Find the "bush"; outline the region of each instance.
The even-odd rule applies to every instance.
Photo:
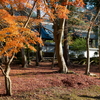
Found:
[[[90,61],[91,64],[96,64],[94,65],[99,64],[99,58],[98,57],[94,57],[90,59],[91,63]]]
[[[54,55],[54,53],[52,52],[43,52],[43,56],[46,57],[53,57]]]
[[[70,46],[72,47],[69,49],[77,53],[80,52],[87,50],[86,49],[86,39],[82,38],[78,38],[74,41],[73,42]]]
[[[74,53],[70,53],[72,54],[69,54],[70,59],[76,58],[75,54]]]
[[[82,59],[79,63],[81,65],[85,65],[87,61],[87,59],[86,58]]]
[[[85,58],[84,55],[85,54],[81,54],[77,57],[80,58]]]

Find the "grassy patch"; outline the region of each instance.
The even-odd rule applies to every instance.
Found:
[[[49,88],[43,89],[39,89],[32,91],[25,92],[21,92],[17,94],[14,94],[14,95],[10,97],[6,96],[2,96],[1,95],[0,100],[100,100],[100,86],[90,86],[90,87],[82,89],[68,89],[64,87],[59,87]]]

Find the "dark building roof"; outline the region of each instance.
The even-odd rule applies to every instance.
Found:
[[[75,33],[74,34],[79,37],[86,38],[87,37],[87,33],[89,32],[82,30],[75,30]],[[90,34],[90,39],[97,39],[96,33],[95,35],[93,32],[92,30]]]
[[[53,40],[54,36],[53,38],[53,33],[48,30],[47,30],[44,28],[40,28],[40,31],[42,39],[51,40]]]

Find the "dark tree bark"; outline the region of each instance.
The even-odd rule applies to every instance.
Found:
[[[42,58],[41,51],[41,45],[39,44],[37,44],[37,48],[36,57],[36,66],[39,66],[39,62],[40,62]],[[41,13],[40,15],[40,10],[37,10],[37,18],[40,19]],[[38,30],[40,34],[41,37],[41,29],[40,31],[41,24],[38,25]]]
[[[56,65],[54,64],[56,55],[55,49],[54,48],[54,52],[52,60],[52,64],[51,69]]]
[[[99,74],[100,72],[100,26],[99,24],[98,27],[98,41],[99,53]],[[100,14],[98,17],[98,23],[100,24]]]
[[[67,66],[69,66],[70,62],[69,57],[69,50],[68,37],[68,20],[66,18],[65,22],[64,35],[64,49],[63,47],[64,51],[64,58]]]
[[[27,68],[28,67],[28,63],[27,58],[25,53],[25,49],[23,48],[21,49],[22,61],[22,66],[23,68]]]
[[[39,62],[40,62],[42,58],[42,54],[41,51],[42,53],[41,49],[41,45],[39,44],[37,44],[37,48],[36,57],[36,66],[39,66]]]

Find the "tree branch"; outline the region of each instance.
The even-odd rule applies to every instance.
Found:
[[[31,16],[34,8],[37,1],[38,0],[34,1],[34,3],[30,13],[26,22],[24,25],[25,29],[28,24]]]
[[[10,59],[8,63],[9,65],[11,63],[15,55],[15,52]]]
[[[51,16],[48,12],[48,10],[47,13],[50,17],[52,22],[53,21],[55,20],[53,19],[52,18]],[[47,5],[47,0],[43,0],[45,5]]]
[[[48,29],[43,26],[40,26],[47,30],[53,33],[54,32]]]
[[[6,75],[3,68],[0,66],[0,70],[1,69],[3,75],[5,76]]]

